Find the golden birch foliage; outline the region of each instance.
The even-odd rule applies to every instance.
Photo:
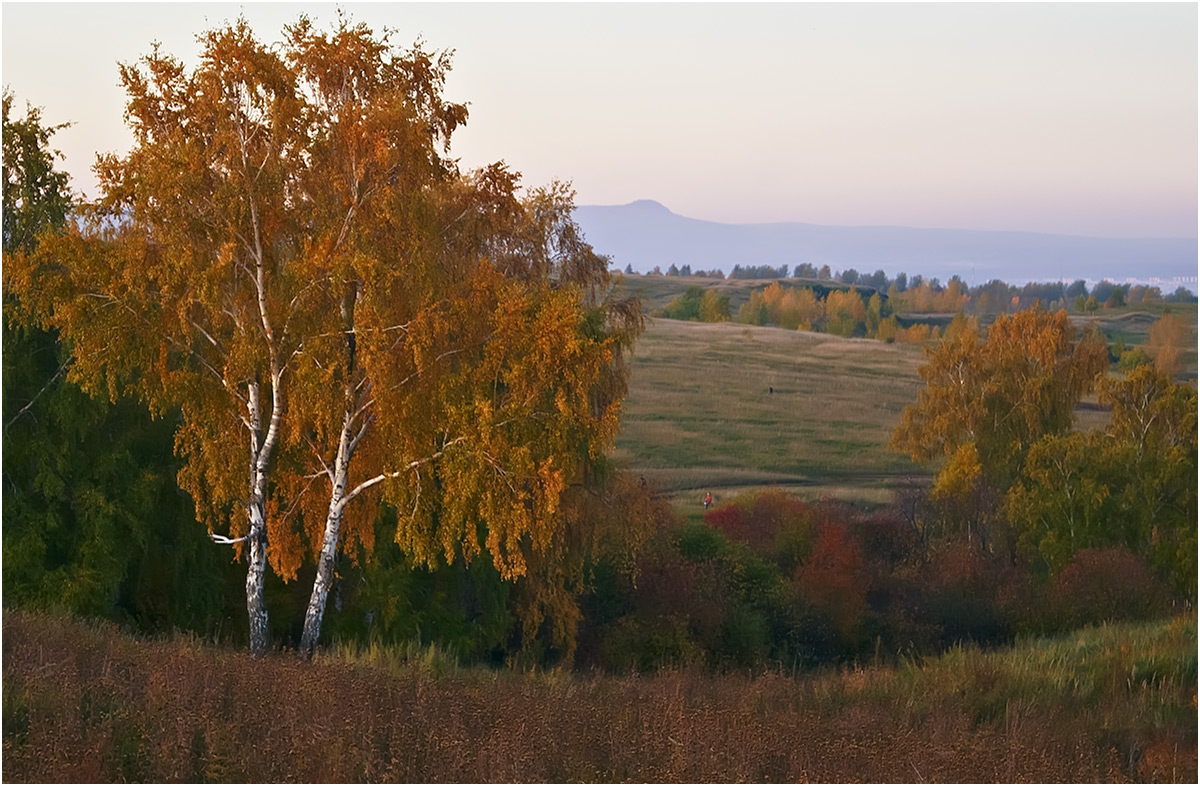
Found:
[[[1146,352],[1154,361],[1155,368],[1172,377],[1180,371],[1180,351],[1188,344],[1188,329],[1184,318],[1170,314],[1165,314],[1150,326],[1146,344]]]
[[[784,329],[797,329],[799,322],[799,316],[792,307],[790,294],[794,290],[782,286],[779,282],[775,280],[762,291],[762,299],[767,309],[769,321]]]
[[[1064,310],[1053,314],[1039,310],[1026,310],[1011,316],[1001,315],[989,328],[986,342],[980,342],[976,320],[956,317],[939,346],[926,350],[927,362],[918,371],[925,383],[915,403],[905,409],[890,445],[920,462],[954,454],[969,443],[978,457],[979,473],[1005,489],[1030,446],[1045,434],[1062,433],[1070,427],[1074,406],[1108,365],[1104,342],[1090,332],[1076,342]],[[964,458],[946,467],[953,475],[968,465]]]
[[[973,442],[967,442],[962,444],[954,451],[938,476],[931,492],[933,499],[950,499],[964,497],[970,493],[981,474],[982,468]]]
[[[730,313],[728,296],[720,296],[714,289],[706,289],[701,301],[699,319],[703,322],[721,322],[730,320]]]
[[[797,288],[785,287],[776,281],[761,290],[753,290],[747,303],[740,306],[738,318],[741,322],[757,323],[764,317],[763,322],[774,324],[785,329],[813,330],[825,317],[825,304],[810,287]]]
[[[895,316],[889,316],[880,320],[879,326],[876,331],[876,338],[887,343],[895,342],[900,336],[900,330]]]
[[[809,288],[792,289],[792,301],[798,320],[797,329],[811,331],[825,319],[825,303],[817,297],[815,291]]]
[[[853,286],[847,291],[835,290],[830,292],[826,299],[825,308],[827,319],[826,326],[828,333],[848,337],[853,335],[858,326],[864,323],[867,313],[866,307],[861,296]]]
[[[293,222],[285,180],[300,164],[297,122],[301,108],[283,60],[254,40],[244,22],[203,35],[201,65],[190,77],[180,62],[154,49],[136,65],[121,65],[121,79],[128,97],[126,116],[136,142],[128,156],[102,155],[95,166],[104,198],[81,223],[28,259],[18,286],[43,325],[59,330],[74,349],[73,377],[88,389],[135,393],[157,413],[177,404],[184,412],[176,446],[189,458],[180,475],[180,484],[196,498],[199,516],[213,529],[245,532],[245,517],[229,516],[236,502],[246,499],[251,385],[258,385],[256,404],[270,411],[272,360],[296,346],[286,331],[266,333],[263,321],[282,326],[284,306],[300,289],[288,266],[296,249],[289,236]],[[269,424],[261,417],[259,442]]]

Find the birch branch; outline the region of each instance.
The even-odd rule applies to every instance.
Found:
[[[248,534],[238,538],[232,539],[216,533],[210,533],[209,536],[215,543],[222,545],[231,545],[250,540],[250,535]]]
[[[423,465],[439,458],[452,446],[465,441],[467,437],[459,437],[443,445],[442,449],[424,458],[413,461],[398,470],[382,473],[359,484],[344,496],[338,507],[339,512],[344,509],[345,505],[362,492],[387,479],[398,477]]]
[[[60,366],[56,372],[51,378],[19,412],[4,425],[5,430],[24,414],[31,409],[36,402],[51,386],[63,373],[67,369],[71,362],[72,358],[68,357]]]

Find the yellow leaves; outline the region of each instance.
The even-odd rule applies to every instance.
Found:
[[[826,302],[818,298],[812,289],[784,287],[777,282],[773,282],[764,289],[752,292],[749,302],[743,305],[739,311],[739,320],[757,323],[758,317],[765,313],[765,321],[775,324],[785,329],[810,329],[819,323],[824,324],[827,309]],[[705,293],[706,300],[710,291],[716,299],[716,291],[710,290]],[[715,321],[706,318],[702,317],[702,321]]]
[[[853,286],[847,291],[835,290],[830,292],[826,299],[825,306],[827,317],[827,331],[836,335],[849,336],[853,334],[857,325],[863,322],[866,317],[866,308],[861,296]]]
[[[1107,365],[1102,343],[1091,334],[1072,344],[1073,332],[1063,311],[1053,314],[1033,309],[1010,316],[1002,315],[989,327],[986,342],[979,342],[977,322],[956,316],[940,345],[927,351],[928,362],[918,370],[925,383],[916,403],[906,409],[890,444],[919,461],[956,453],[964,444],[972,444],[983,473],[1005,486],[1030,446],[1045,433],[1060,433],[1070,427],[1074,405]]]
[[[399,511],[396,539],[418,563],[489,556],[507,579],[517,578],[562,540],[564,492],[612,441],[627,379],[622,355],[642,329],[641,305],[613,294],[606,266],[571,220],[572,191],[559,183],[518,196],[518,176],[499,164],[466,178],[438,150],[466,118],[466,108],[441,98],[449,56],[394,49],[384,36],[343,20],[327,35],[302,18],[279,46],[264,45],[243,18],[200,36],[202,52],[194,70],[156,51],[121,72],[135,145],[126,156],[105,156],[99,165],[104,210],[35,259],[5,260],[6,285],[15,284],[24,307],[47,327],[56,327],[77,352],[72,375],[96,389],[137,393],[159,412],[178,405],[184,413],[176,448],[188,460],[178,476],[210,530],[235,537],[248,529],[245,509],[265,500],[268,561],[287,580],[320,544],[326,519],[336,523],[341,494],[368,486],[342,510],[343,553],[372,550],[377,503],[383,498]]]
[[[386,485],[385,496],[402,514],[396,540],[419,561],[470,559],[484,551],[507,580],[524,575],[533,556],[549,548],[563,524],[559,498],[584,461],[602,451],[615,433],[618,398],[597,397],[598,387],[614,375],[616,336],[589,336],[579,289],[572,285],[555,287],[501,275],[495,267],[483,261],[454,291],[462,296],[440,300],[404,320],[403,356],[412,358],[409,381],[396,388],[396,396],[376,407],[377,426],[399,465],[437,454],[448,439],[456,443],[445,454]]]
[[[934,499],[950,499],[963,497],[970,493],[981,476],[982,468],[974,443],[968,442],[959,446],[954,452],[943,469],[937,476],[931,494]]]
[[[298,548],[299,540],[291,536],[291,531],[280,507],[279,497],[272,496],[267,499],[265,507],[268,540],[267,547],[267,558],[274,571],[285,581],[294,580],[303,559],[303,552]]]
[[[1154,360],[1156,368],[1161,372],[1170,376],[1177,374],[1180,369],[1180,351],[1194,342],[1190,340],[1187,323],[1180,317],[1167,313],[1150,326],[1146,344],[1146,351]]]

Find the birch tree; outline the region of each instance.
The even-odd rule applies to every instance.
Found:
[[[293,264],[299,249],[294,178],[305,167],[303,106],[294,77],[279,56],[255,41],[244,21],[201,35],[201,63],[191,75],[179,61],[155,48],[136,64],[121,64],[120,78],[128,97],[125,114],[135,142],[128,156],[102,155],[95,165],[103,197],[68,234],[47,243],[12,277],[24,300],[43,324],[57,329],[73,348],[72,377],[91,390],[137,393],[156,414],[178,405],[183,413],[175,444],[187,460],[178,476],[216,540],[248,551],[246,588],[251,652],[259,655],[268,649],[268,618],[262,590],[267,561],[266,512],[271,491],[270,474],[284,416],[288,364],[301,345],[291,318],[311,292]]]
[[[945,339],[934,349],[927,349],[927,362],[917,370],[925,383],[913,404],[905,408],[889,446],[917,461],[944,459],[933,481],[932,496],[956,504],[955,516],[972,537],[977,533],[984,543],[997,509],[995,496],[1007,490],[1021,469],[1032,445],[1044,436],[1064,433],[1071,427],[1074,407],[1107,368],[1107,353],[1103,340],[1090,330],[1077,340],[1065,313],[1032,309],[1000,316],[988,327],[986,340],[981,341],[976,320],[959,317],[948,327]]]
[[[561,490],[612,440],[624,386],[622,355],[642,325],[636,302],[615,299],[604,259],[592,252],[571,220],[571,192],[561,184],[522,193],[518,176],[499,163],[464,175],[449,156],[450,136],[467,119],[466,107],[442,98],[450,55],[394,47],[389,37],[341,18],[327,34],[302,17],[275,47],[258,42],[243,20],[201,35],[201,63],[192,73],[158,49],[121,71],[135,146],[126,157],[104,156],[97,165],[104,197],[88,221],[20,266],[16,279],[36,318],[69,336],[77,358],[71,374],[94,389],[136,392],[154,408],[182,407],[177,448],[187,459],[179,478],[216,540],[248,552],[247,595],[252,652],[269,646],[262,583],[266,566],[290,580],[307,558],[318,565],[300,648],[311,655],[346,534],[369,554],[378,502],[385,499],[402,511],[396,539],[417,562],[468,560],[486,552],[508,580],[525,574],[528,557],[553,542]]]
[[[314,215],[305,256],[321,262],[309,279],[325,281],[324,325],[305,346],[296,364],[306,395],[296,403],[290,440],[301,459],[285,480],[305,536],[284,510],[277,520],[278,561],[286,575],[295,575],[305,542],[318,545],[316,577],[306,616],[300,651],[313,654],[344,533],[369,553],[378,501],[385,500],[402,511],[396,538],[419,564],[468,560],[486,552],[506,580],[526,575],[528,557],[547,550],[562,525],[558,500],[565,486],[612,440],[625,383],[620,358],[642,325],[636,303],[615,298],[604,259],[591,251],[571,218],[571,191],[561,184],[520,193],[518,176],[500,163],[463,176],[446,157],[451,132],[466,117],[463,108],[440,100],[449,58],[414,50],[400,57],[366,27],[341,24],[327,35],[303,21],[289,30],[288,58],[307,89],[315,142],[308,203]]]

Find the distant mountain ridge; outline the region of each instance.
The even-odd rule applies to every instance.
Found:
[[[835,271],[853,268],[864,274],[883,269],[891,277],[901,272],[945,279],[957,274],[970,284],[981,284],[996,278],[1012,284],[1063,279],[1134,281],[1157,284],[1169,292],[1181,283],[1196,291],[1198,241],[1194,238],[1104,238],[1020,232],[868,226],[836,226],[796,223],[727,224],[683,217],[654,200],[641,200],[613,206],[578,205],[574,217],[597,252],[611,256],[614,266],[646,273],[657,266],[664,271],[672,264],[706,270],[719,268],[728,273],[736,263],[745,266],[811,263],[818,268],[827,264]]]

